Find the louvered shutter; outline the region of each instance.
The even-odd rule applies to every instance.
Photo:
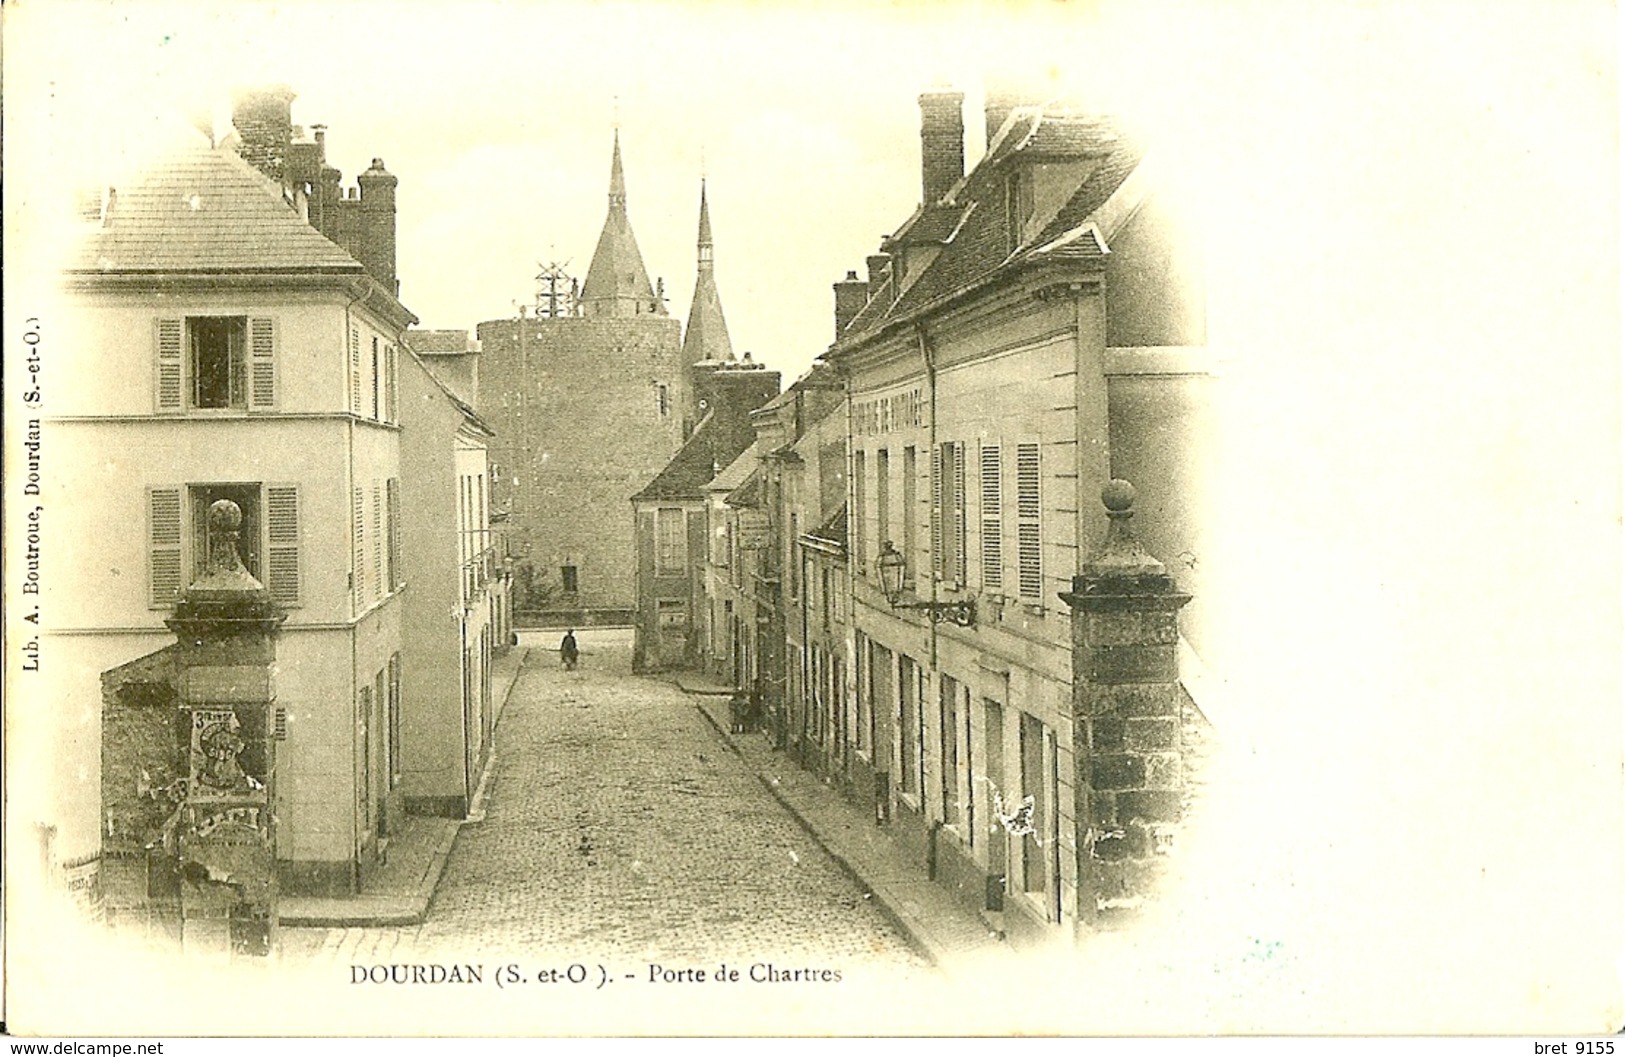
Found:
[[[271,318],[249,318],[249,371],[250,375],[249,398],[249,409],[261,411],[274,410],[277,400],[276,369],[276,331],[275,320]]]
[[[392,478],[387,481],[387,508],[386,513],[388,524],[388,578],[391,585],[397,588],[404,583],[400,549],[400,482],[398,478]]]
[[[265,581],[273,600],[285,606],[297,606],[300,602],[301,585],[300,566],[299,498],[297,485],[278,484],[266,486],[267,559],[265,563]]]
[[[180,413],[184,406],[185,324],[183,318],[156,319],[155,410],[161,413]]]
[[[966,581],[967,554],[965,456],[963,442],[952,442],[951,451],[953,466],[953,513],[954,517],[952,557],[953,561],[951,571],[954,582],[963,585]]]
[[[384,577],[384,558],[383,491],[380,485],[374,484],[372,488],[372,535],[371,544],[373,568],[373,582],[377,596],[382,597],[388,594],[392,586]]]
[[[1002,570],[1002,449],[996,445],[982,445],[980,452],[980,485],[981,577],[983,589],[999,589],[1003,587]]]
[[[386,347],[386,421],[393,423],[397,421],[398,413],[398,351],[396,346],[392,344]]]
[[[182,588],[183,494],[181,488],[148,488],[149,579],[149,603],[154,608],[165,608],[175,603]]]
[[[1040,448],[1037,443],[1017,444],[1018,577],[1020,594],[1023,599],[1041,600],[1043,595],[1041,544]]]
[[[362,413],[362,394],[361,349],[359,328],[352,324],[349,335],[350,410],[357,415]]]
[[[367,597],[364,506],[365,494],[362,488],[357,487],[353,491],[352,514],[353,548],[352,569],[353,590],[357,612],[365,607]]]
[[[930,530],[933,576],[939,580],[944,579],[944,560],[943,539],[944,535],[942,509],[943,474],[942,457],[942,447],[938,445],[932,447],[931,460]]]

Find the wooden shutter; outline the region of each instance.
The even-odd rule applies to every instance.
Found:
[[[1017,444],[1017,455],[1018,575],[1020,596],[1025,599],[1041,600],[1043,595],[1042,566],[1040,471],[1040,449],[1037,443]]]
[[[361,384],[362,377],[361,366],[361,349],[359,328],[352,324],[349,335],[350,410],[357,415],[362,413]]]
[[[398,351],[395,345],[391,344],[386,346],[386,386],[385,390],[386,408],[386,421],[393,423],[397,421],[398,415]]]
[[[999,589],[1003,587],[1002,570],[1002,452],[998,445],[983,445],[980,449],[980,527],[981,581],[984,589]]]
[[[965,454],[963,442],[953,442],[950,451],[953,464],[953,517],[952,578],[956,584],[964,584],[967,579],[967,556]]]
[[[353,549],[352,566],[353,589],[356,608],[358,612],[365,607],[367,597],[366,576],[365,523],[364,510],[365,496],[364,489],[357,487],[353,489],[352,514]]]
[[[945,579],[943,511],[942,510],[943,484],[942,445],[934,445],[931,454],[930,511],[930,539],[933,575],[938,580]]]
[[[250,410],[266,411],[274,409],[277,403],[276,370],[276,331],[275,320],[271,318],[249,318],[249,406]]]
[[[372,488],[372,537],[371,544],[373,568],[373,581],[377,595],[381,597],[389,593],[392,586],[384,577],[384,545],[385,537],[383,519],[383,488],[375,483]]]
[[[156,349],[155,410],[160,413],[180,413],[184,407],[185,321],[178,318],[163,318],[155,320],[155,341]]]
[[[395,587],[401,586],[404,582],[400,548],[400,482],[398,478],[392,478],[387,481],[386,487],[388,532],[388,569],[389,583]]]
[[[264,564],[265,582],[273,600],[285,606],[299,605],[301,593],[299,503],[298,486],[290,484],[266,485],[267,558]]]
[[[149,553],[149,605],[154,608],[165,608],[175,603],[182,588],[183,490],[178,488],[151,488],[147,489]]]

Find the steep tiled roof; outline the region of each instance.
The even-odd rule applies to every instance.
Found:
[[[665,309],[657,300],[627,215],[625,186],[617,131],[613,148],[608,213],[585,280],[581,288],[579,298],[590,314],[610,316],[632,316],[648,312],[665,316]]]
[[[1084,262],[1103,259],[1108,248],[1090,220],[1140,163],[1141,152],[1110,119],[1066,109],[1034,108],[1018,111],[992,146],[987,156],[952,189],[942,204],[918,211],[888,240],[887,246],[939,242],[941,250],[899,295],[894,275],[887,279],[841,335],[844,342],[904,318],[934,302],[977,285],[999,273],[1043,261]],[[1041,232],[1012,249],[1005,208],[1006,176],[1012,166],[1040,161],[1096,163]]]
[[[364,274],[363,265],[308,224],[283,198],[279,187],[228,150],[200,146],[182,151],[125,186],[116,188],[102,227],[85,238],[67,267],[72,272],[119,273],[212,273],[317,272]]]
[[[735,428],[726,418],[720,417],[713,411],[706,414],[694,431],[670,461],[652,481],[633,497],[634,501],[654,500],[703,499],[705,486],[716,476],[720,469],[732,463],[753,442],[748,432]]]
[[[709,482],[705,486],[707,491],[727,493],[740,485],[757,469],[758,461],[753,448],[747,448]]]
[[[751,470],[740,484],[728,492],[725,498],[726,505],[737,508],[755,508],[761,506],[762,494],[762,479],[759,466],[752,466]]]
[[[464,354],[471,351],[469,335],[468,330],[440,329],[420,329],[414,328],[405,334],[405,341],[418,355],[433,355]]]
[[[698,244],[700,255],[695,288],[683,340],[683,362],[733,362],[734,354],[713,272],[713,263],[709,252],[712,246],[705,188],[702,180]]]
[[[806,534],[813,538],[836,544],[844,550],[848,543],[848,506],[843,502],[815,531]]]

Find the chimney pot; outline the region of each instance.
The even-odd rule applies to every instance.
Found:
[[[837,340],[867,303],[869,291],[869,284],[859,278],[854,270],[849,270],[844,280],[833,284],[835,304],[835,333]]]

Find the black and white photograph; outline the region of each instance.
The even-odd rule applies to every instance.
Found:
[[[1009,1037],[1528,1036],[1550,1053],[1603,1054],[1625,1025],[1625,699],[1622,694],[1618,11],[1606,2],[772,2],[24,0],[4,7],[4,1031],[39,1038]]]

